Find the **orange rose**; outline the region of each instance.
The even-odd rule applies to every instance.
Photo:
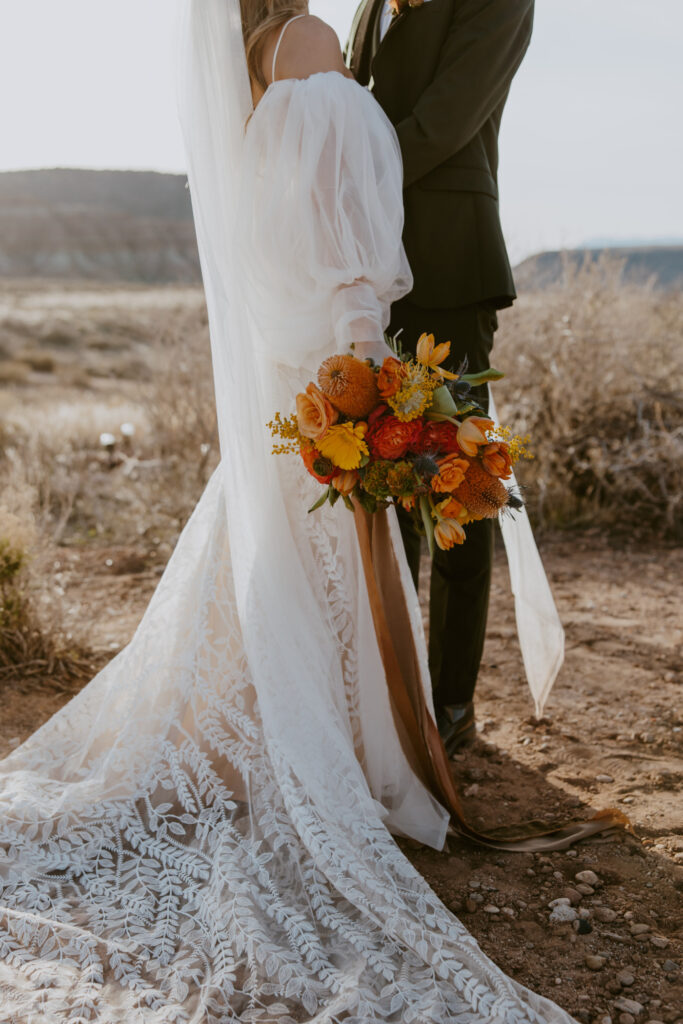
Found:
[[[510,455],[509,447],[504,442],[493,442],[483,447],[481,452],[482,462],[487,471],[492,475],[503,479],[507,479],[511,476],[512,468],[512,459]]]
[[[438,511],[444,518],[456,520],[462,524],[466,522],[469,517],[468,511],[462,503],[451,495],[448,498],[440,502],[437,506]]]
[[[460,523],[453,519],[440,519],[436,524],[434,528],[434,538],[437,545],[441,550],[450,550],[454,545],[463,543],[466,537],[465,532]]]
[[[398,359],[391,357],[386,357],[378,374],[377,384],[381,397],[386,399],[397,393],[405,376],[405,369],[403,363]]]
[[[339,415],[325,395],[319,389],[312,381],[307,387],[305,393],[298,394],[296,398],[296,411],[298,427],[301,435],[316,441],[326,432],[329,426],[336,423]]]
[[[390,414],[375,421],[368,431],[367,440],[371,453],[374,457],[391,460],[402,459],[418,440],[424,423],[421,419],[410,422],[402,422]]]
[[[439,474],[432,478],[431,485],[432,489],[437,492],[444,493],[455,491],[462,482],[469,467],[469,462],[465,459],[460,458],[456,455],[450,455],[438,460]]]
[[[349,495],[353,490],[359,478],[358,472],[354,470],[340,471],[333,477],[331,482],[333,487],[342,495]]]
[[[494,428],[495,424],[492,420],[486,418],[473,416],[468,418],[461,423],[458,429],[458,443],[463,452],[472,457],[477,456],[478,447],[489,443],[488,439],[485,432]]]

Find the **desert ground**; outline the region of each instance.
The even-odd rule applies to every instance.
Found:
[[[453,842],[444,854],[404,843],[409,857],[494,960],[516,979],[558,1002],[581,1022],[683,1022],[683,619],[680,614],[683,553],[680,549],[682,416],[680,348],[682,299],[620,287],[617,273],[607,269],[571,281],[556,293],[524,296],[513,310],[503,312],[495,363],[509,375],[499,386],[499,406],[506,420],[530,435],[537,459],[521,469],[525,495],[566,632],[566,660],[542,719],[537,721],[525,682],[502,544],[498,546],[489,629],[477,699],[478,735],[452,765],[471,821],[481,829],[538,818],[573,820],[611,806],[627,814],[632,829],[587,840],[568,851],[546,855],[508,854]],[[33,282],[0,287],[0,535],[19,529],[25,558],[18,578],[0,580],[4,600],[0,652],[0,757],[13,748],[80,689],[91,673],[129,640],[217,456],[204,308],[199,289],[37,285]],[[21,618],[10,622],[8,596],[21,593]],[[559,916],[550,904],[568,900]]]

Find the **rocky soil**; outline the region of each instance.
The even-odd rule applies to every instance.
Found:
[[[585,1024],[638,1024],[683,1022],[683,728],[680,582],[683,577],[683,554],[670,549],[611,549],[596,535],[546,537],[543,552],[567,632],[567,659],[542,721],[534,720],[515,636],[513,603],[508,590],[504,555],[499,551],[488,638],[478,697],[479,737],[453,761],[469,817],[480,829],[542,817],[567,821],[613,805],[628,814],[634,830],[587,840],[570,851],[546,855],[509,854],[452,843],[446,854],[410,846],[408,854],[441,897],[475,935],[486,952],[516,980],[553,999]],[[66,548],[51,568],[75,617],[88,616],[92,644],[106,658],[129,639],[158,578],[164,556],[141,548]],[[5,754],[67,700],[70,692],[59,691],[42,679],[5,681],[0,724],[0,754]]]

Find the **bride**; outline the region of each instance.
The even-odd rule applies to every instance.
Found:
[[[277,408],[286,413],[325,355],[335,351],[382,357],[389,305],[411,287],[402,246],[401,160],[393,129],[369,93],[348,78],[333,30],[308,14],[300,0],[229,0],[188,0],[184,33],[187,60],[182,102],[192,196],[210,318],[222,461],[189,521],[133,640],[82,692],[0,765],[0,985],[3,1021],[23,1022],[326,1022],[570,1022],[564,1011],[505,977],[402,855],[391,833],[442,849],[450,816],[425,785],[395,724],[362,571],[353,517],[338,509],[305,515],[315,484],[298,466],[272,457],[266,424]],[[428,678],[420,614],[394,520],[388,527],[423,678]]]

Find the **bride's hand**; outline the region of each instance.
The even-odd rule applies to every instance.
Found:
[[[381,366],[384,360],[389,357],[395,358],[395,353],[389,346],[384,339],[371,341],[356,342],[353,351],[357,359],[364,360],[372,358],[377,365]]]

